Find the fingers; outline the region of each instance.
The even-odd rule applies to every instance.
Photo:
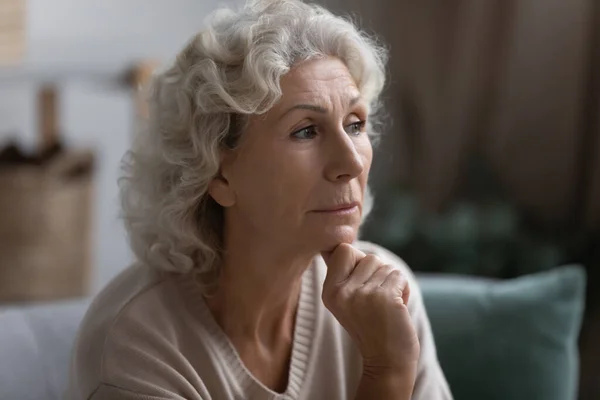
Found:
[[[363,286],[372,276],[382,263],[380,259],[376,255],[368,254],[361,260],[359,262],[352,271],[347,279],[346,284],[348,288],[352,289]]]
[[[396,291],[397,295],[401,297],[404,304],[407,304],[410,296],[410,288],[406,276],[399,270],[390,265],[384,264],[380,258],[371,254],[367,255],[348,244],[339,244],[332,252],[322,255],[328,268],[327,274],[324,285],[330,291],[340,284],[343,284],[344,290],[351,291],[360,288],[368,291],[380,288]]]
[[[326,284],[339,283],[347,280],[350,275],[359,261],[367,256],[362,252],[345,243],[342,243],[335,248],[331,254],[323,254],[323,257],[328,268],[326,280]]]
[[[402,297],[405,304],[408,304],[410,296],[410,285],[406,276],[402,275],[404,280],[404,289],[401,291],[403,292]]]
[[[382,285],[388,277],[395,269],[391,265],[385,264],[380,264],[375,272],[371,276],[363,285],[365,289],[370,290]]]
[[[380,286],[386,290],[392,290],[397,291],[398,295],[400,295],[404,304],[408,303],[410,295],[410,287],[407,277],[395,268],[386,278]]]

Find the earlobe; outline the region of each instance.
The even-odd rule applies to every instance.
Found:
[[[223,177],[219,175],[212,180],[209,185],[208,190],[209,195],[220,205],[223,207],[232,207],[235,203],[235,196],[230,186],[228,181]]]
[[[223,207],[232,207],[235,203],[235,193],[228,178],[229,168],[235,159],[235,152],[225,149],[221,149],[220,154],[220,166],[217,174],[208,185],[208,193],[213,199],[216,202]]]

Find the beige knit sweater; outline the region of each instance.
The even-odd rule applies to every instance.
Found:
[[[198,287],[185,275],[177,275],[157,272],[143,265],[134,265],[115,278],[94,300],[82,324],[74,347],[67,399],[75,400],[210,399],[301,399],[320,400],[353,399],[361,376],[361,356],[345,331],[321,302],[321,293],[326,267],[321,257],[317,257],[312,265],[304,274],[296,319],[287,390],[283,393],[275,393],[256,380],[244,366],[235,349],[213,318],[202,298]],[[411,297],[408,305],[419,335],[421,346],[421,358],[413,400],[450,400],[451,394],[438,362],[430,326],[417,285],[412,274],[401,260],[388,251],[372,244],[357,241],[356,246],[366,252],[372,252],[401,269],[410,277]]]

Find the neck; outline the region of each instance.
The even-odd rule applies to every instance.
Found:
[[[267,346],[278,342],[283,337],[291,340],[296,312],[302,283],[302,275],[311,264],[315,254],[291,249],[285,249],[267,240],[259,240],[258,235],[237,235],[231,229],[225,239],[225,252],[222,262],[222,272],[217,290],[214,296],[207,299],[207,303],[218,323],[230,338],[235,337],[253,340]]]

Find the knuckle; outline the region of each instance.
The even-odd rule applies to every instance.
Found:
[[[408,279],[404,274],[400,273],[398,278],[399,284],[403,289],[405,289],[409,287],[409,283]]]
[[[380,259],[377,255],[371,254],[367,254],[363,260],[365,263],[374,264],[381,264],[381,260]]]
[[[388,264],[387,263],[385,267],[388,273],[389,274],[396,273],[400,273],[400,271],[392,265]]]
[[[352,248],[352,246],[350,244],[346,243],[340,243],[338,246],[339,249],[346,250],[351,250]]]
[[[395,279],[393,280],[400,283],[403,279],[402,273],[398,270],[397,269],[393,269],[389,274],[391,279]]]
[[[394,271],[398,271],[392,265],[388,264],[385,264],[381,266],[381,272],[387,275],[391,274]]]

